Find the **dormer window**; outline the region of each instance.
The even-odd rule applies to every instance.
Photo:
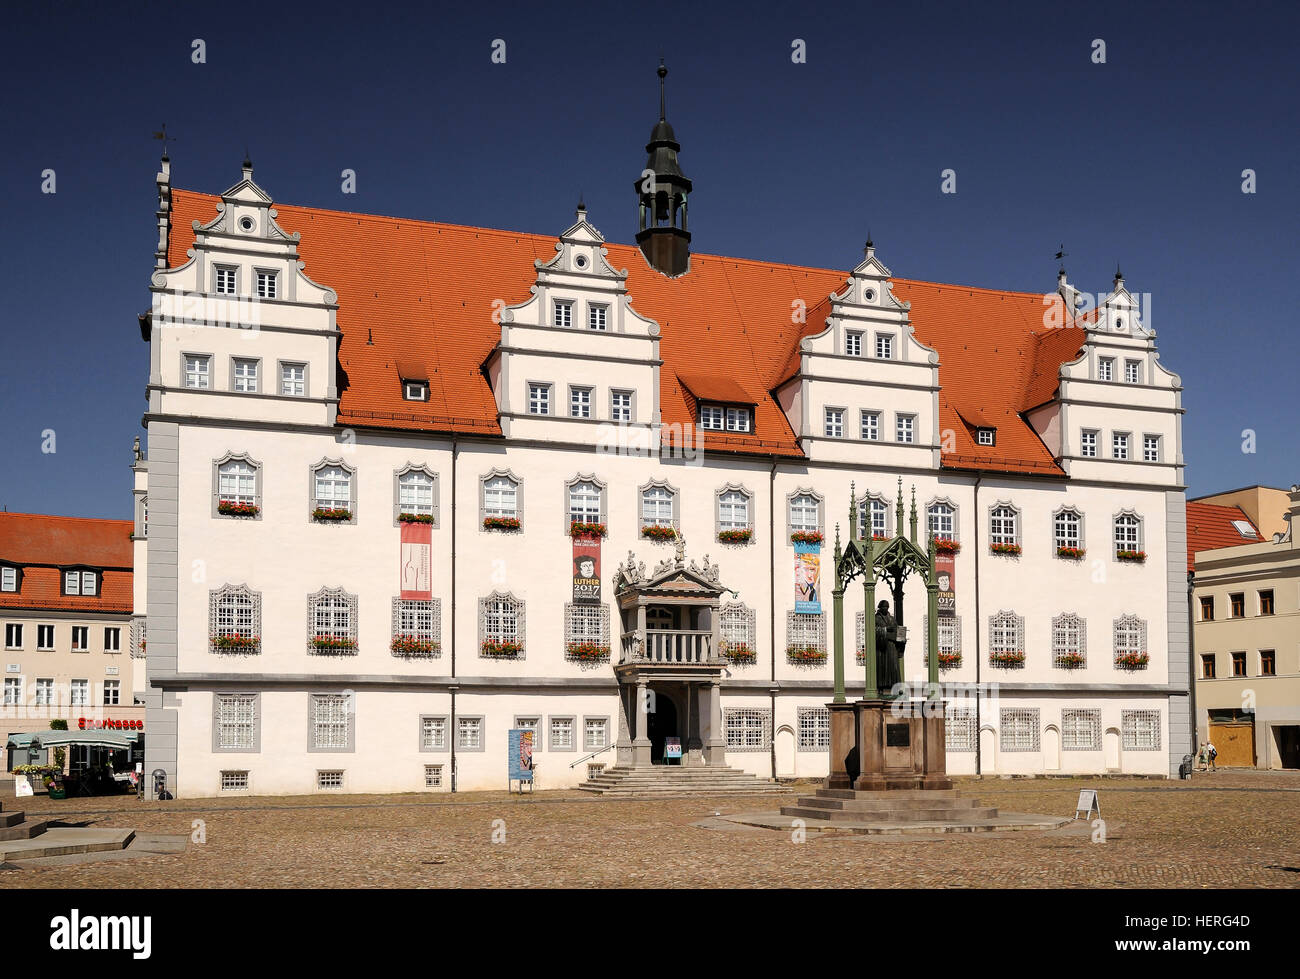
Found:
[[[277,299],[277,272],[265,270],[257,270],[256,275],[256,286],[258,299]]]
[[[405,400],[414,401],[428,401],[428,387],[427,382],[421,381],[407,381],[403,383],[404,396]]]
[[[63,594],[73,596],[95,596],[98,592],[98,572],[92,571],[69,570],[64,572],[63,579]]]
[[[236,267],[217,265],[215,269],[215,293],[225,295],[236,295],[236,278],[237,272]]]
[[[699,411],[699,424],[702,429],[717,431],[724,431],[747,433],[752,429],[751,409],[747,407],[726,406],[715,404],[701,404]]]
[[[996,443],[995,435],[996,429],[989,427],[981,427],[976,429],[977,443],[982,446],[994,446]]]
[[[0,592],[17,592],[18,588],[18,571],[16,567],[7,566],[0,569]]]
[[[595,331],[607,331],[607,319],[608,307],[604,305],[597,305],[593,304],[588,307],[589,317],[588,328]]]
[[[744,432],[749,432],[751,427],[750,412],[748,408],[727,408],[727,431]]]
[[[573,302],[569,301],[560,301],[558,300],[554,302],[554,325],[558,327],[568,328],[572,326]]]

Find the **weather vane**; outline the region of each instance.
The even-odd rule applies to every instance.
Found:
[[[162,153],[165,158],[167,155],[167,140],[170,138],[174,140],[175,136],[169,137],[166,130],[166,124],[163,123],[160,131],[153,131],[152,138],[162,141]]]

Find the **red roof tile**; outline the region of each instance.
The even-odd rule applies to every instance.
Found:
[[[94,568],[123,568],[129,571],[133,565],[133,550],[130,538],[133,532],[132,521],[18,513],[0,513],[0,561],[22,565],[84,565]]]
[[[301,232],[300,251],[308,276],[338,292],[341,383],[340,425],[500,434],[492,392],[480,368],[499,340],[499,327],[491,321],[492,302],[522,303],[535,281],[534,261],[553,258],[555,237],[276,204],[279,222],[287,232]],[[769,392],[798,369],[798,340],[823,329],[830,306],[826,296],[843,288],[849,273],[693,253],[688,274],[671,280],[650,268],[634,245],[606,244],[610,265],[627,269],[631,306],[660,323],[664,367],[660,409],[665,424],[694,422],[696,398],[682,381],[709,366],[756,399],[754,432],[748,435],[708,436],[710,449],[802,456],[784,413]],[[952,429],[956,446],[943,456],[945,467],[1062,475],[1050,452],[1019,413],[1051,397],[1061,361],[1073,359],[1083,339],[1083,330],[1047,328],[1043,295],[894,279],[894,294],[909,302],[917,338],[940,352],[940,429]],[[192,242],[191,222],[212,220],[218,197],[177,189],[172,192],[173,218],[168,263],[181,265]],[[420,412],[400,396],[396,363],[417,357],[427,365],[430,403]],[[996,446],[980,446],[956,412],[965,408],[999,428]],[[792,323],[791,310],[798,299],[810,310],[805,324]]]
[[[1253,523],[1239,507],[1193,502],[1188,502],[1186,506],[1188,547],[1188,571],[1194,570],[1194,556],[1195,552],[1242,545],[1264,540]],[[1250,527],[1253,537],[1244,537],[1233,524],[1233,521],[1242,521]]]
[[[19,593],[0,592],[0,608],[73,611],[130,613],[133,609],[132,571],[110,570],[104,571],[99,594],[94,596],[68,596],[61,594],[60,572],[57,568],[43,567],[31,567],[23,572]]]

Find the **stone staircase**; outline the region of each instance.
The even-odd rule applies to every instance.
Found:
[[[0,802],[0,865],[12,870],[12,861],[122,850],[129,845],[135,834],[130,829],[99,829],[78,827],[50,826],[48,820],[28,821],[22,811],[4,812]]]
[[[959,797],[956,789],[938,790],[908,790],[862,791],[823,788],[818,790],[815,796],[798,798],[796,805],[781,807],[781,815],[806,819],[824,820],[834,823],[944,823],[967,824],[997,819],[998,808],[980,804],[976,799]]]
[[[748,796],[769,795],[789,790],[776,783],[729,767],[687,767],[657,765],[626,769],[607,769],[596,774],[578,786],[580,790],[608,797]]]
[[[27,821],[24,812],[20,811],[3,812],[3,803],[0,803],[0,842],[4,842],[16,840],[29,840],[46,832],[48,821]]]

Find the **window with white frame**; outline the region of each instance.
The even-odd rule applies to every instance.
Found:
[[[351,724],[353,716],[353,707],[347,694],[313,694],[311,698],[312,712],[312,748],[316,750],[331,751],[340,751],[351,750]]]
[[[6,623],[5,628],[5,649],[21,649],[23,646],[23,623]]]
[[[390,648],[394,655],[406,657],[419,656],[437,656],[440,652],[440,599],[426,600],[393,598],[392,603],[392,623],[393,637]]]
[[[1138,554],[1142,552],[1142,523],[1139,517],[1131,513],[1122,513],[1114,518],[1114,544],[1116,556]]]
[[[1161,437],[1158,435],[1147,434],[1143,436],[1143,462],[1161,462]]]
[[[1024,634],[1024,618],[1011,611],[1003,610],[990,617],[989,633],[990,637],[990,660],[992,667],[1013,668],[1023,666],[1025,657]]]
[[[1140,383],[1140,360],[1125,359],[1125,382],[1129,384],[1136,384]]]
[[[720,611],[719,624],[719,639],[722,647],[721,652],[730,658],[749,659],[753,658],[756,652],[756,627],[754,610],[740,602],[731,602],[723,605]]]
[[[1082,548],[1082,530],[1083,522],[1081,514],[1072,508],[1063,508],[1055,513],[1053,520],[1055,546],[1059,552],[1064,549],[1075,550]]]
[[[608,307],[604,305],[590,304],[588,307],[588,326],[590,330],[599,331],[607,331],[607,323]]]
[[[20,677],[8,677],[4,678],[3,701],[4,706],[21,706],[23,703],[23,679]]]
[[[718,495],[718,532],[748,530],[752,529],[750,511],[750,497],[743,489],[727,489]]]
[[[894,337],[889,334],[882,334],[878,333],[876,336],[876,357],[880,359],[893,359]]]
[[[424,765],[424,782],[425,788],[434,789],[443,787],[443,770],[444,766],[440,764]]]
[[[529,383],[529,413],[533,415],[546,416],[551,414],[551,384]]]
[[[1098,447],[1098,431],[1083,429],[1081,435],[1080,456],[1088,458],[1093,458],[1097,457]]]
[[[979,744],[974,713],[970,710],[949,704],[945,708],[945,749],[950,752],[975,752]]]
[[[344,785],[344,772],[341,770],[319,770],[317,773],[317,789],[324,790],[342,789]]]
[[[430,751],[438,751],[447,750],[448,746],[447,731],[447,716],[431,716],[425,715],[420,718],[420,740],[421,750]]]
[[[258,299],[277,299],[277,272],[269,270],[256,270],[256,287]]]
[[[533,735],[533,749],[539,752],[545,748],[542,739],[541,717],[537,715],[515,715],[514,720],[514,728],[524,731],[530,731]]]
[[[1067,751],[1100,751],[1102,747],[1101,711],[1097,709],[1062,709],[1061,748]]]
[[[325,463],[313,470],[313,481],[315,498],[314,505],[316,509],[351,511],[354,473],[340,463]]]
[[[816,613],[804,613],[789,611],[787,615],[787,641],[788,651],[798,659],[801,654],[816,661],[820,657],[824,657],[826,651],[824,615]]]
[[[1001,750],[1007,752],[1035,752],[1040,750],[1039,710],[1035,708],[1001,708],[1000,733]]]
[[[259,389],[258,384],[258,371],[259,363],[257,359],[233,358],[233,391],[240,393],[257,393]]]
[[[397,502],[399,514],[407,514],[432,517],[435,513],[435,501],[434,497],[435,483],[434,477],[423,469],[413,469],[399,474],[397,480],[398,498]]]
[[[55,643],[55,626],[51,624],[42,624],[37,626],[37,650],[46,651],[54,649]]]
[[[821,526],[820,509],[820,500],[815,496],[809,493],[797,493],[789,498],[788,517],[790,532],[814,532],[819,531]]]
[[[308,597],[308,651],[314,653],[350,655],[357,653],[358,621],[358,597],[342,589],[327,587]]]
[[[611,421],[625,423],[632,421],[632,412],[633,392],[625,390],[610,390],[610,415]]]
[[[72,640],[71,647],[73,652],[85,652],[89,650],[89,626],[74,626],[71,627],[71,634]]]
[[[961,617],[954,615],[941,615],[937,617],[938,633],[936,640],[938,653],[948,655],[961,654]],[[922,648],[921,655],[924,660],[928,643],[930,620],[928,614],[922,616],[923,628],[922,632],[927,646]],[[859,635],[859,648],[865,648],[865,616],[859,613],[860,618],[858,623]]]
[[[983,446],[994,446],[996,438],[996,429],[988,427],[980,427],[976,429],[977,444]]]
[[[563,327],[567,328],[572,326],[573,302],[567,301],[556,300],[553,305],[554,315],[554,325],[558,327]]]
[[[246,791],[249,787],[249,772],[245,770],[237,771],[223,769],[220,773],[220,791],[224,792],[239,791]]]
[[[252,506],[257,504],[257,467],[245,458],[236,457],[217,465],[217,482],[218,504],[225,502]]]
[[[479,600],[480,640],[480,655],[490,657],[517,657],[523,654],[525,636],[524,619],[525,603],[508,593],[495,593]]]
[[[280,394],[287,396],[304,397],[306,392],[305,382],[306,378],[306,364],[300,363],[280,363]]]
[[[937,538],[957,540],[956,508],[949,502],[940,500],[930,504],[927,508],[927,532]]]
[[[1124,614],[1114,620],[1114,650],[1117,661],[1122,662],[1126,659],[1141,659],[1147,657],[1147,632],[1145,620],[1133,614]]]
[[[899,414],[896,417],[896,440],[900,443],[911,444],[915,442],[915,415]]]
[[[482,751],[484,746],[483,735],[483,717],[457,717],[457,738],[456,747],[461,750]]]
[[[746,407],[729,407],[726,411],[726,430],[733,432],[746,433],[751,430],[751,416],[750,409]]]
[[[427,382],[422,380],[416,381],[403,381],[403,396],[405,400],[416,401],[428,401],[429,397],[429,391]]]
[[[592,388],[588,387],[571,386],[570,391],[570,416],[574,418],[592,418]]]
[[[889,508],[887,503],[882,497],[875,495],[862,497],[858,505],[858,514],[859,536],[865,538],[869,528],[871,535],[876,538],[889,537]]]
[[[103,706],[118,706],[120,703],[120,681],[116,680],[105,680],[103,684]]]
[[[771,710],[748,708],[733,708],[724,710],[724,726],[726,738],[726,748],[730,751],[757,751],[766,750],[771,741]]]
[[[606,747],[609,743],[609,719],[604,717],[585,717],[584,722],[584,750],[589,751],[598,750]]]
[[[600,660],[608,656],[610,647],[609,610],[605,604],[564,603],[566,654],[569,658],[579,660]]]
[[[862,356],[862,351],[863,333],[859,331],[848,331],[846,334],[846,355],[856,357]]]
[[[824,435],[829,438],[842,438],[844,433],[844,410],[837,408],[826,408],[824,415]]]
[[[120,652],[120,637],[121,631],[120,627],[105,627],[104,632],[104,652],[109,653]]]
[[[861,425],[861,439],[869,441],[878,441],[880,437],[880,412],[863,410],[860,417]]]
[[[18,588],[18,571],[16,567],[6,566],[0,569],[0,591],[7,592],[16,592]]]
[[[1104,381],[1112,381],[1114,377],[1115,358],[1099,358],[1098,375],[1099,380]]]
[[[1129,457],[1129,435],[1126,433],[1117,433],[1113,433],[1112,446],[1112,457],[1117,460],[1127,460]]]
[[[699,424],[702,429],[721,431],[725,429],[725,410],[721,405],[700,404],[699,409]]]
[[[89,706],[89,681],[86,679],[72,679],[70,685],[70,700],[71,706]]]
[[[53,678],[37,678],[35,682],[35,704],[38,706],[49,706],[53,704]]]
[[[829,709],[824,707],[799,707],[797,711],[797,748],[801,751],[827,750],[830,745],[830,724]]]
[[[575,717],[551,717],[549,724],[549,736],[548,751],[572,751],[576,749],[575,734]]]
[[[598,524],[602,522],[603,512],[602,502],[603,488],[592,480],[580,479],[568,485],[567,503],[569,524],[580,523]]]
[[[1122,749],[1128,751],[1158,751],[1161,747],[1161,729],[1160,710],[1122,710],[1121,715],[1121,729]]]
[[[1053,666],[1059,668],[1080,668],[1086,665],[1086,621],[1075,613],[1063,613],[1052,619],[1052,638]]]
[[[254,694],[216,694],[215,722],[216,726],[215,746],[218,750],[241,751],[256,751],[257,702]]]
[[[215,293],[225,295],[235,295],[237,290],[237,269],[233,266],[215,265],[214,269],[215,273]]]
[[[519,485],[517,481],[506,475],[497,474],[483,482],[484,504],[484,517],[519,518],[518,500],[519,496]]]
[[[641,527],[674,527],[675,491],[668,486],[660,485],[651,485],[641,489],[640,500],[640,513]]]
[[[211,357],[204,355],[185,355],[184,359],[185,381],[185,387],[196,389],[209,389],[211,385],[211,378],[210,371]]]
[[[992,545],[1007,546],[1017,546],[1019,542],[1019,513],[1013,506],[1003,504],[994,507],[990,514],[990,540]]]

